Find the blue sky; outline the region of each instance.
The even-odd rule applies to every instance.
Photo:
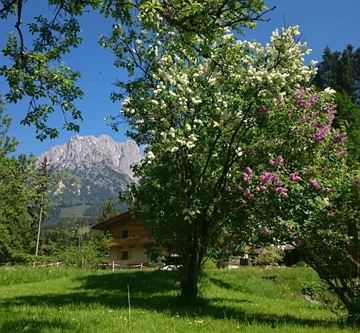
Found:
[[[243,39],[256,39],[264,43],[268,41],[271,31],[285,25],[300,25],[303,40],[314,50],[308,58],[320,61],[324,47],[328,46],[333,50],[343,50],[347,44],[352,44],[355,48],[360,47],[360,0],[272,0],[266,2],[270,8],[275,4],[278,8],[267,15],[271,22],[261,22],[256,29],[247,33]],[[64,59],[72,68],[80,71],[82,76],[79,84],[85,92],[83,100],[78,101],[77,105],[83,113],[84,120],[81,124],[80,135],[95,135],[108,134],[118,141],[123,141],[127,139],[125,135],[125,124],[117,134],[105,125],[104,117],[111,114],[118,114],[120,107],[119,103],[113,104],[110,100],[109,95],[113,89],[112,83],[118,78],[125,79],[125,73],[117,69],[113,65],[114,58],[110,52],[101,48],[97,43],[98,38],[101,33],[106,34],[112,24],[94,13],[88,13],[81,18],[82,32],[84,40],[83,44]],[[35,128],[19,125],[20,121],[25,114],[27,107],[27,103],[19,103],[15,105],[6,105],[7,112],[14,118],[10,133],[21,142],[18,147],[18,153],[33,153],[37,155],[54,145],[65,142],[76,133],[62,131],[58,139],[41,142],[35,139]],[[3,45],[6,37],[5,33],[13,28],[8,24],[1,23],[0,30],[0,45]],[[33,5],[27,8],[25,20],[40,13],[41,8]],[[0,91],[3,95],[7,90],[4,80],[0,77]],[[53,117],[52,123],[60,122],[61,117]],[[1,58],[0,65],[5,61]],[[41,2],[32,1],[31,4]]]

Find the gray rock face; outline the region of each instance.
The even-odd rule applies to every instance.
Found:
[[[126,174],[132,177],[131,165],[139,161],[142,157],[140,150],[134,141],[130,140],[125,142],[120,143],[115,141],[110,137],[106,135],[102,135],[98,138],[94,136],[77,136],[72,137],[67,143],[53,147],[39,156],[38,160],[42,160],[46,156],[49,162],[49,166],[53,169],[82,170],[87,169],[92,169],[101,166],[107,166],[117,172]]]
[[[141,151],[134,141],[131,140],[120,143],[115,141],[110,137],[106,135],[101,135],[100,137],[90,136],[77,136],[72,137],[66,144],[55,146],[42,154],[38,158],[38,162],[42,161],[46,155],[49,165],[49,169],[55,172],[64,172],[64,176],[58,180],[58,187],[52,192],[52,199],[54,208],[50,211],[50,223],[57,219],[69,218],[69,219],[95,215],[102,202],[111,198],[117,198],[120,191],[131,183],[136,182],[136,180],[131,169],[131,165],[135,164],[141,160],[142,156]],[[71,209],[71,207],[80,207],[78,206],[86,207],[86,209]],[[66,208],[67,215],[62,214],[62,208]],[[73,211],[75,216],[71,216]]]

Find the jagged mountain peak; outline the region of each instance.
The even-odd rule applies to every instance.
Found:
[[[69,169],[71,170],[93,168],[105,165],[116,171],[127,174],[132,177],[131,165],[139,161],[142,157],[140,150],[134,141],[130,140],[123,142],[117,142],[109,136],[103,135],[96,137],[91,135],[87,136],[82,136],[76,135],[70,139],[67,143],[61,145],[57,145],[40,155],[38,159],[40,162],[46,155],[50,167],[54,169]]]
[[[38,158],[38,164],[46,157],[49,164],[49,169],[55,171],[65,171],[76,178],[79,182],[70,181],[65,178],[59,181],[58,188],[53,194],[54,199],[57,203],[57,211],[59,206],[65,207],[68,212],[70,207],[79,207],[79,205],[88,207],[84,215],[91,215],[88,210],[95,211],[92,207],[99,207],[102,202],[110,198],[117,198],[119,192],[131,183],[136,182],[131,167],[142,159],[142,153],[136,143],[132,140],[121,142],[116,141],[108,135],[92,136],[93,135],[85,136],[76,135],[67,142],[63,144],[54,146],[47,151],[41,154]],[[59,213],[50,214],[53,220],[61,219],[61,208]]]

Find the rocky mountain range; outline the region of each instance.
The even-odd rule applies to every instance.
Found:
[[[85,220],[93,220],[99,212],[99,208],[104,201],[112,199],[117,202],[118,193],[129,184],[136,182],[130,166],[141,160],[142,154],[135,142],[131,140],[119,143],[107,135],[95,136],[77,136],[71,138],[67,143],[53,147],[38,157],[39,164],[46,156],[54,183],[51,195],[51,207],[47,223],[81,223]]]

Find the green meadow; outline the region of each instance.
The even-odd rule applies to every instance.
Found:
[[[176,272],[156,271],[92,271],[62,267],[41,268],[33,267],[1,267],[0,272],[0,332],[97,332],[101,333],[112,332],[239,332],[259,333],[264,332],[292,333],[301,332],[327,333],[334,332],[359,332],[356,328],[347,327],[342,324],[342,314],[335,314],[326,304],[305,299],[301,292],[305,282],[309,285],[315,285],[319,282],[315,273],[309,268],[272,268],[267,270],[258,268],[245,268],[237,270],[206,270],[201,283],[201,296],[197,304],[191,306],[185,303],[180,303],[177,297],[179,290]]]

